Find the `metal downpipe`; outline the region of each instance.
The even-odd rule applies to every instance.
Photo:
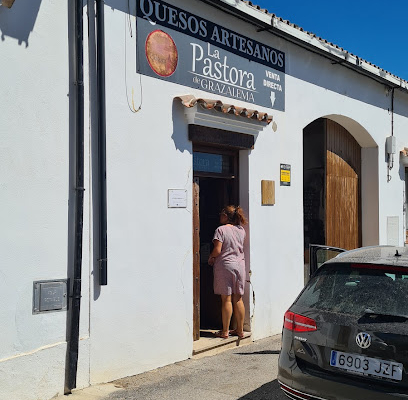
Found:
[[[73,278],[70,313],[69,337],[67,347],[67,365],[65,385],[65,392],[70,393],[72,389],[76,387],[77,370],[78,362],[79,336],[80,307],[81,297],[82,254],[83,230],[84,190],[84,94],[83,71],[83,7],[82,0],[76,0],[75,5],[75,53],[76,57],[75,72],[75,85],[76,89],[75,96],[75,131],[76,135],[75,162],[76,171],[75,180],[75,226]]]
[[[96,15],[97,21],[96,25],[97,45],[97,85],[98,107],[98,204],[99,214],[98,218],[99,222],[99,255],[98,259],[99,265],[99,285],[107,285],[107,201],[106,178],[106,101],[105,78],[105,37],[104,14],[104,0],[96,0]]]

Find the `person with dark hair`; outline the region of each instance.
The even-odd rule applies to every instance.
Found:
[[[208,262],[214,269],[214,293],[221,295],[222,305],[222,321],[223,329],[215,334],[218,337],[227,339],[231,333],[242,339],[244,335],[243,327],[245,314],[245,309],[242,297],[244,293],[245,281],[246,281],[244,249],[244,242],[246,234],[242,225],[247,223],[243,210],[240,206],[228,205],[220,212],[220,222],[222,225],[217,228],[214,234],[213,241],[214,247],[209,257]],[[237,324],[236,330],[230,332],[229,328],[233,311]]]

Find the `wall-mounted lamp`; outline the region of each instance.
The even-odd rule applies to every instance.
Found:
[[[391,179],[390,171],[393,167],[394,163],[394,155],[396,152],[396,137],[394,136],[390,136],[386,138],[386,143],[387,163],[387,167],[388,171],[387,176],[388,183]]]
[[[15,0],[2,0],[1,3],[4,6],[8,8],[11,8]]]

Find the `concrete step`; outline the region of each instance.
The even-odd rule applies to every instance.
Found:
[[[245,338],[241,339],[236,336],[231,336],[226,339],[214,337],[214,333],[217,331],[209,330],[200,330],[200,339],[193,342],[193,358],[200,358],[206,356],[211,356],[219,353],[228,349],[234,348],[238,346],[246,345],[252,343],[251,332],[244,332],[244,337]]]

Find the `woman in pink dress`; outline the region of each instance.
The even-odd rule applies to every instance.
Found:
[[[216,337],[228,338],[230,333],[235,334],[240,338],[244,337],[243,327],[245,314],[245,308],[242,298],[244,291],[246,276],[245,272],[244,243],[246,233],[242,225],[247,223],[243,210],[239,206],[229,205],[222,210],[220,214],[220,222],[222,225],[216,229],[213,239],[214,248],[209,257],[208,263],[214,267],[214,293],[221,295],[222,303],[222,318],[223,326],[222,330],[216,333]],[[233,332],[228,331],[233,310],[237,324],[237,329]]]

